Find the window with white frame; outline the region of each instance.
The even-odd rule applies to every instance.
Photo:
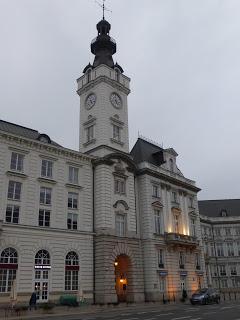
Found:
[[[79,270],[79,259],[77,253],[73,251],[71,251],[66,255],[65,264],[65,290],[68,291],[73,291],[78,290],[78,286]]]
[[[158,258],[158,268],[164,268],[164,251],[163,249],[159,249],[157,252]]]
[[[52,178],[53,174],[53,162],[49,160],[42,159],[41,172],[41,177],[50,178]]]
[[[16,171],[22,172],[23,170],[23,165],[24,155],[14,152],[12,152],[11,156],[11,160],[10,169]]]
[[[219,270],[220,276],[226,276],[226,266],[224,265],[219,265]]]
[[[78,214],[76,213],[68,213],[67,220],[67,228],[70,230],[77,230],[78,224]]]
[[[152,196],[156,198],[159,198],[160,196],[160,189],[159,185],[153,184],[152,187]]]
[[[126,232],[126,216],[125,214],[117,213],[116,212],[115,221],[116,231],[116,235],[121,237],[125,236]]]
[[[114,177],[114,192],[117,194],[125,194],[126,192],[126,179],[124,178],[118,177]]]
[[[166,277],[164,277],[160,276],[159,279],[159,288],[160,292],[165,292],[166,286]]]
[[[40,204],[45,205],[51,205],[51,197],[52,189],[50,188],[44,187],[40,187]]]
[[[13,181],[9,181],[8,190],[8,199],[15,200],[20,200],[21,196],[21,188],[22,184],[19,182]]]
[[[68,193],[68,208],[73,209],[77,209],[78,207],[78,195],[77,193],[69,192]]]
[[[48,227],[50,226],[50,211],[48,210],[43,209],[39,209],[39,226]]]
[[[69,182],[74,184],[78,184],[78,178],[79,172],[79,168],[73,167],[74,166],[69,166],[69,173],[68,180]]]
[[[218,258],[219,257],[224,256],[224,254],[223,243],[217,243],[216,246],[216,250]]]
[[[162,210],[159,208],[154,208],[154,217],[155,229],[155,233],[158,234],[162,234],[163,232],[163,228],[162,224],[163,224],[162,214]]]
[[[179,267],[180,269],[184,269],[185,260],[185,256],[184,252],[180,251],[182,252],[179,252]]]
[[[196,237],[196,219],[194,217],[190,217],[190,235],[194,237]]]
[[[235,264],[230,264],[229,266],[230,270],[230,274],[233,276],[237,275],[237,265]]]
[[[117,125],[113,124],[113,139],[119,142],[121,141],[121,127],[120,127]]]
[[[232,242],[228,242],[227,245],[227,252],[228,256],[234,256],[234,247]]]
[[[87,143],[92,141],[94,138],[94,125],[92,125],[88,126],[85,130],[86,130],[86,141]]]
[[[1,293],[6,292],[10,292],[13,284],[13,282],[16,278],[16,274],[18,266],[18,256],[17,251],[13,248],[10,247],[5,249],[1,252],[0,263],[1,268],[0,269],[0,291]]]
[[[6,216],[5,221],[9,223],[14,223],[18,224],[19,220],[19,215],[20,207],[15,205],[7,205],[6,212]]]

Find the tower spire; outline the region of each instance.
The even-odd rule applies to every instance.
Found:
[[[103,12],[103,16],[102,20],[105,20],[105,11],[106,11],[113,12],[105,6],[105,1],[107,0],[102,0],[103,3],[102,4],[99,2],[95,0],[96,3],[102,8]]]

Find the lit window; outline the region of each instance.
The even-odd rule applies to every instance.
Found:
[[[69,166],[69,182],[74,184],[78,184],[78,179],[79,169],[75,167]]]
[[[68,213],[67,221],[67,225],[68,229],[73,230],[77,230],[78,214],[72,213]]]
[[[79,264],[79,260],[78,256],[74,251],[70,252],[66,255],[65,264],[65,290],[67,291],[71,291],[78,290],[78,284]]]
[[[23,185],[19,182],[13,181],[9,181],[8,192],[8,199],[15,200],[20,200],[21,194],[21,185]]]
[[[86,128],[86,142],[91,142],[94,138],[94,125],[92,125]]]
[[[49,210],[41,209],[39,211],[39,226],[49,227],[50,225],[50,212]]]
[[[17,154],[19,153],[12,152],[11,158],[11,162],[10,169],[13,170],[19,171],[22,172],[23,170],[23,162],[24,156],[21,154]]]
[[[126,230],[126,218],[124,214],[116,214],[116,235],[121,237],[125,236]]]
[[[79,208],[78,207],[78,195],[77,193],[73,193],[69,192],[68,195],[68,208],[75,209]]]
[[[121,139],[121,128],[119,126],[115,125],[113,125],[113,139],[119,141],[120,143]]]
[[[159,209],[154,209],[154,213],[155,229],[155,233],[157,234],[161,234],[163,233],[162,220],[162,211]]]
[[[125,194],[126,190],[125,185],[126,187],[126,182],[124,178],[116,177],[115,176],[114,183],[114,189],[115,193],[121,194]]]
[[[11,223],[15,223],[17,224],[19,220],[19,214],[20,208],[19,206],[11,205],[7,205],[6,212],[6,222]]]
[[[48,178],[52,178],[52,172],[53,166],[53,162],[48,160],[42,160],[41,172],[41,176],[44,177]]]
[[[1,266],[0,271],[0,292],[10,292],[12,287],[13,282],[16,278],[16,274],[18,266],[18,256],[17,251],[13,248],[8,248],[4,249],[1,254],[0,263]]]
[[[41,187],[40,190],[40,204],[46,205],[50,205],[51,203],[51,193],[52,189],[51,188]]]

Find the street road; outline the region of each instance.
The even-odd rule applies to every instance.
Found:
[[[199,306],[186,305],[146,306],[139,306],[118,310],[105,310],[97,313],[62,316],[59,315],[55,318],[58,320],[240,320],[240,304],[223,304],[218,305],[214,304],[213,305]],[[46,316],[41,319],[48,320],[52,320],[56,317],[52,316],[50,317]]]

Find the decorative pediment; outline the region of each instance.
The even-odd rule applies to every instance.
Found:
[[[152,206],[160,208],[164,207],[163,206],[163,205],[160,201],[156,201],[152,203]]]
[[[129,207],[127,203],[123,200],[117,200],[115,204],[112,206],[115,208],[119,207],[117,206],[120,205],[124,206],[125,210],[129,210]]]

